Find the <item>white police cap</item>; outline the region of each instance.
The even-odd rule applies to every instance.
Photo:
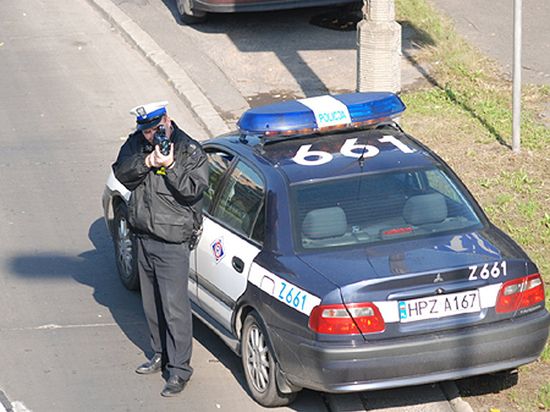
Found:
[[[168,103],[167,101],[160,101],[137,106],[129,111],[130,113],[136,117],[137,129],[142,130],[148,129],[156,126],[160,122],[162,118],[166,113],[166,107]]]

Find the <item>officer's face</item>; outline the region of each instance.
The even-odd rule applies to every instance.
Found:
[[[168,115],[164,115],[159,124],[152,128],[142,130],[142,132],[145,138],[149,143],[153,144],[153,140],[155,132],[156,132],[162,124],[165,128],[167,133],[167,136],[170,136],[171,132],[170,125],[170,121]]]

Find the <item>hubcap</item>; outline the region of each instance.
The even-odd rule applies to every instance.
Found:
[[[264,392],[269,387],[269,351],[263,334],[257,325],[253,325],[249,331],[248,338],[246,343],[247,351],[247,365],[248,373],[252,381],[254,388],[260,392]]]
[[[130,231],[128,227],[126,219],[122,218],[119,220],[118,231],[118,258],[120,265],[124,272],[128,277],[132,272],[132,244]]]

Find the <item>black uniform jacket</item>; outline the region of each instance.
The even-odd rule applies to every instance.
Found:
[[[171,243],[181,243],[190,239],[198,224],[202,223],[201,204],[200,200],[208,184],[208,166],[205,153],[199,143],[192,139],[172,122],[173,132],[170,139],[174,144],[174,154],[175,164],[165,171],[146,167],[144,158],[154,149],[139,130],[131,134],[121,148],[117,160],[112,166],[115,176],[126,188],[132,192],[129,203],[129,224],[136,234],[150,236]]]

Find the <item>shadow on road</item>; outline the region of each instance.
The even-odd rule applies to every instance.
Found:
[[[46,252],[30,255],[21,255],[13,257],[7,262],[11,272],[28,280],[50,278],[50,279],[71,278],[82,284],[92,288],[95,301],[99,304],[108,308],[114,320],[121,330],[133,344],[145,353],[151,355],[148,332],[139,293],[128,291],[119,281],[114,260],[112,242],[102,217],[92,222],[87,235],[95,248],[75,256]],[[220,338],[216,335],[201,322],[193,318],[194,337],[212,356],[211,362],[221,362],[232,374],[243,389],[247,389],[240,358],[229,349]],[[292,409],[299,411],[313,410],[301,402],[299,397]]]
[[[510,144],[506,143],[503,137],[498,131],[486,118],[481,115],[463,99],[457,95],[451,86],[441,84],[429,71],[430,70],[418,61],[415,55],[415,51],[427,47],[436,45],[436,42],[424,31],[418,28],[409,21],[400,21],[403,33],[403,54],[412,66],[414,66],[423,77],[431,86],[442,90],[450,101],[466,112],[483,126],[495,139],[498,143],[511,150]]]
[[[241,52],[246,53],[273,52],[291,74],[299,85],[306,97],[329,93],[327,87],[301,56],[300,51],[350,48],[354,47],[353,35],[346,33],[336,33],[345,35],[325,37],[319,42],[316,36],[312,38],[299,33],[297,28],[308,22],[305,16],[312,13],[311,9],[301,9],[299,10],[290,10],[248,13],[209,13],[207,22],[201,24],[193,25],[192,28],[202,33],[211,34],[226,34]],[[173,0],[162,0],[171,12],[176,22],[180,23],[178,12]],[[280,30],[282,37],[275,41],[272,34]],[[292,32],[296,32],[296,36],[292,36]]]
[[[242,388],[246,391],[247,387],[241,363],[241,359],[225,345],[221,339],[198,319],[194,317],[193,320],[193,332],[194,338],[213,356],[208,362],[220,362],[235,378]]]
[[[455,381],[461,396],[466,397],[483,395],[491,393],[497,393],[517,385],[518,381],[518,369],[513,369],[515,370],[504,371],[491,374],[481,375]]]
[[[12,272],[30,280],[37,278],[71,278],[93,289],[93,296],[97,303],[109,309],[114,320],[131,342],[146,353],[149,349],[149,345],[145,320],[139,294],[128,291],[123,287],[116,274],[112,244],[103,219],[96,219],[89,228],[88,236],[95,249],[84,252],[77,256],[65,255],[57,252],[15,256],[8,262]]]
[[[190,26],[194,30],[203,34],[212,35],[225,34],[240,52],[256,54],[270,52],[276,57],[300,87],[304,96],[294,96],[289,92],[274,90],[270,96],[258,96],[249,103],[253,106],[298,97],[310,97],[329,93],[328,87],[303,57],[306,53],[327,51],[326,56],[339,55],[337,51],[357,49],[357,39],[356,26],[362,15],[360,11],[342,7],[315,7],[299,9],[249,13],[210,13],[206,22]],[[412,55],[420,43],[430,44],[431,40],[426,33],[416,33],[411,30],[402,30],[403,51]],[[169,9],[176,23],[181,24],[175,2],[171,0],[163,0],[164,5]],[[340,61],[344,71],[356,62]],[[349,92],[353,90],[332,90],[338,93]],[[411,41],[411,35],[419,41]],[[258,73],[259,79],[264,74]],[[339,76],[336,71],[333,76]]]

